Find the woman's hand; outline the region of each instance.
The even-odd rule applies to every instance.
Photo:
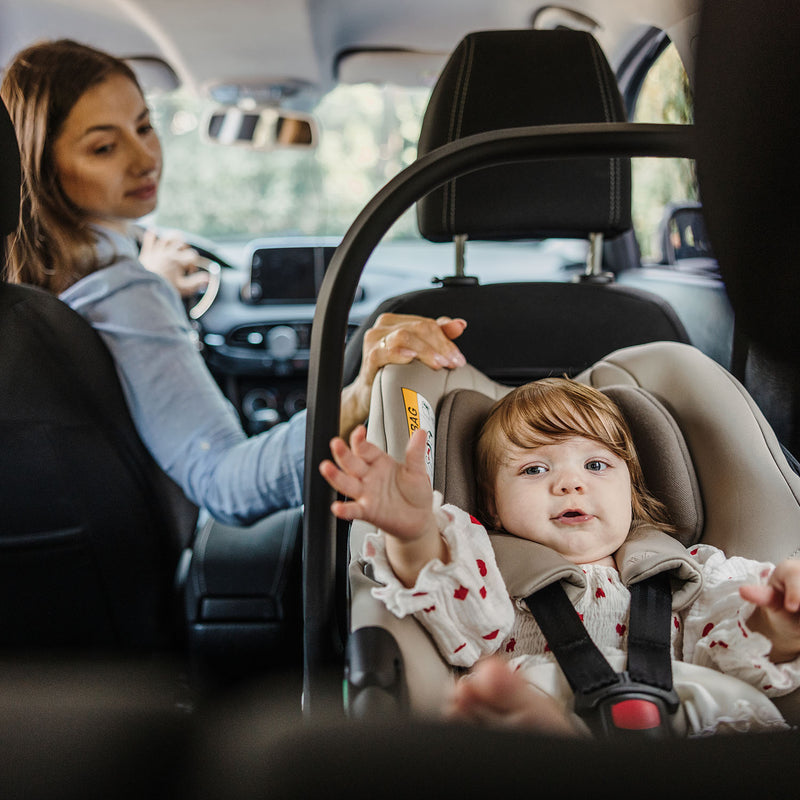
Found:
[[[183,298],[191,297],[205,289],[208,283],[208,274],[204,271],[198,271],[198,263],[199,254],[178,236],[170,235],[159,237],[150,229],[144,232],[139,258],[142,264],[149,270],[160,275],[175,287]]]
[[[404,461],[399,462],[367,440],[365,427],[359,424],[351,434],[349,445],[341,438],[331,440],[331,451],[334,461],[326,460],[319,465],[320,473],[333,488],[350,499],[334,501],[331,508],[334,515],[345,520],[359,519],[369,522],[387,534],[386,547],[387,557],[398,579],[407,586],[413,586],[422,567],[435,557],[447,562],[447,548],[439,532],[432,506],[433,492],[425,465],[426,431],[418,428],[409,440]]]
[[[378,369],[388,364],[405,364],[417,359],[434,369],[453,368],[464,365],[467,361],[453,341],[462,334],[467,324],[465,320],[457,318],[441,317],[437,319],[406,314],[381,314],[372,328],[366,332],[363,342],[361,368],[355,381],[343,390],[340,419],[340,436],[346,438],[356,425],[366,420],[369,410],[372,385]]]
[[[792,660],[800,654],[800,559],[789,559],[778,564],[765,585],[748,585],[740,588],[741,597],[757,606],[747,623],[750,628],[768,637],[774,643],[769,659],[774,663],[780,663]]]

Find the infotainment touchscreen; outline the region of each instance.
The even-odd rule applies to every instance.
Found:
[[[250,302],[263,304],[272,303],[315,303],[324,273],[336,248],[329,246],[280,246],[255,249],[252,254],[250,284],[247,288],[246,297]]]

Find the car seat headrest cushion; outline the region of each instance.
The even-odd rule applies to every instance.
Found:
[[[680,429],[664,406],[647,391],[634,386],[615,386],[602,389],[620,408],[631,430],[649,491],[667,506],[671,520],[676,528],[675,538],[686,546],[699,541],[703,527],[703,505],[698,482],[689,452]],[[434,487],[441,492],[445,501],[475,514],[477,507],[477,494],[473,454],[476,440],[481,426],[495,400],[475,390],[460,389],[444,395],[438,409],[434,472]]]
[[[612,71],[596,40],[589,33],[563,30],[477,31],[466,36],[455,49],[434,87],[423,122],[417,150],[420,157],[439,147],[468,136],[494,130],[541,125],[627,121],[624,106]],[[630,160],[625,158],[583,158],[533,161],[484,168],[447,182],[417,203],[418,225],[423,236],[433,241],[450,241],[456,234],[465,234],[471,239],[498,240],[554,236],[584,238],[596,231],[611,237],[631,228],[630,187]]]

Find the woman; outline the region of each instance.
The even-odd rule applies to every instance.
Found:
[[[6,70],[0,91],[17,131],[23,169],[20,227],[9,240],[6,280],[37,285],[52,292],[85,317],[102,336],[114,359],[134,422],[144,442],[162,468],[183,488],[189,498],[223,522],[248,523],[277,509],[301,504],[306,419],[303,413],[257,437],[247,438],[236,414],[203,364],[176,289],[142,264],[130,223],[155,209],[162,167],[161,147],[136,77],[123,61],[73,41],[61,40],[34,45],[19,53]],[[452,340],[461,334],[466,322],[386,314],[365,337],[361,372],[342,394],[341,431],[345,435],[367,415],[371,383],[379,366],[419,359],[433,367],[453,367],[465,362]],[[182,244],[161,247],[160,260],[175,272],[176,261],[190,261]],[[143,256],[158,262],[158,244],[150,240]]]

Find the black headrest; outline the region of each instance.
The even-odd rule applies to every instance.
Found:
[[[800,272],[796,249],[800,238],[800,148],[797,129],[800,119],[800,51],[797,34],[800,29],[800,6],[793,0],[764,0],[758,3],[706,0],[701,13],[695,76],[695,119],[698,175],[708,232],[741,330],[770,351],[775,356],[799,365],[800,317],[797,310],[800,293]]]
[[[624,106],[611,68],[595,39],[585,32],[554,30],[479,31],[466,36],[451,55],[433,91],[424,119],[418,147],[418,156],[457,139],[492,130],[537,125],[626,121]],[[418,223],[422,235],[433,241],[448,241],[460,233],[472,239],[514,239],[556,236],[583,238],[596,231],[611,237],[630,229],[630,159],[593,158],[518,163],[476,171],[446,184],[417,203]]]
[[[18,226],[19,218],[21,171],[19,152],[15,132],[7,110],[4,104],[0,101],[0,235],[4,236],[13,232]]]

